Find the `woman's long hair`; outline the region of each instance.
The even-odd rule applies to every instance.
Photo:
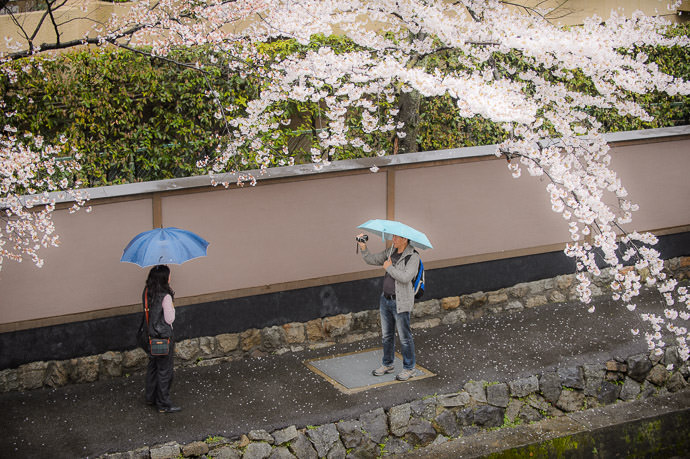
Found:
[[[170,294],[174,299],[174,292],[169,284],[170,270],[166,265],[155,265],[149,272],[146,284],[147,294],[149,303],[153,302],[153,299],[159,294]]]

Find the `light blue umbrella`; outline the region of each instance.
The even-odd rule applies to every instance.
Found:
[[[416,248],[423,249],[434,248],[425,234],[405,224],[395,221],[378,219],[374,219],[364,223],[357,227],[365,230],[380,236],[384,239],[391,239],[394,234],[409,240],[411,245]]]
[[[131,240],[124,250],[120,261],[133,263],[143,267],[165,264],[181,264],[189,260],[207,255],[207,249],[209,242],[192,232],[172,227],[160,228],[140,233]]]

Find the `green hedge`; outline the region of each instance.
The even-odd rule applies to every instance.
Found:
[[[48,142],[57,144],[61,135],[68,137],[65,153],[74,147],[82,154],[80,178],[88,187],[186,176],[206,171],[196,163],[215,151],[235,130],[216,116],[214,97],[224,106],[235,107],[224,115],[230,118],[243,114],[248,102],[258,96],[262,82],[221,72],[222,64],[204,73],[127,51],[107,49],[94,49],[66,53],[54,58],[34,58],[5,63],[5,72],[0,73],[0,91],[4,94],[5,112],[17,111],[13,122],[18,129],[43,135]],[[468,119],[459,117],[449,96],[422,100],[417,139],[420,151],[497,143],[507,135],[495,124],[478,116]],[[267,133],[261,140],[275,153],[264,159],[272,165],[285,163],[288,157],[281,152],[286,149],[301,162],[310,162],[309,147],[316,145],[315,136],[321,126],[321,108],[316,104],[285,102],[278,108],[296,119],[290,126],[280,126],[277,135]],[[648,123],[600,110],[592,112],[603,124],[606,131],[631,130],[690,123],[690,98],[651,94],[636,98],[656,119]],[[687,49],[677,48],[643,50],[665,71],[690,80],[690,58]],[[302,52],[326,44],[342,51],[354,49],[354,45],[340,38],[317,37],[309,46],[303,47],[293,41],[275,42],[265,46],[264,52],[276,56]],[[378,150],[391,151],[391,134],[364,134],[354,115],[348,128],[376,147],[370,154],[354,149],[343,149],[330,156],[331,160],[372,155]],[[231,167],[242,169],[257,167],[251,146],[247,145]],[[206,59],[203,48],[170,56],[178,61],[189,62]],[[530,63],[515,54],[493,56],[498,69],[504,61],[528,68]],[[584,77],[577,75],[566,84],[593,91],[591,83]],[[426,65],[448,65],[448,56],[440,56]],[[673,32],[688,35],[689,26],[681,26]]]

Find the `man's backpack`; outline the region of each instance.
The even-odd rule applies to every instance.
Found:
[[[412,282],[415,299],[419,299],[423,297],[425,289],[425,275],[424,266],[420,256],[420,260],[417,273]],[[406,264],[412,256],[410,254],[405,261]],[[413,253],[417,253],[419,255],[415,249]]]

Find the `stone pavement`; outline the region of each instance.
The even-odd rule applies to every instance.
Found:
[[[320,349],[234,361],[213,366],[176,369],[172,394],[174,402],[184,408],[178,414],[160,414],[143,403],[143,374],[57,388],[0,394],[0,457],[65,458],[92,457],[173,442],[183,445],[215,436],[236,439],[252,430],[271,432],[288,427],[320,426],[339,421],[359,419],[363,414],[396,406],[437,394],[457,393],[470,381],[509,382],[551,370],[607,361],[647,352],[644,338],[630,334],[630,328],[644,328],[638,315],[604,298],[597,298],[595,313],[590,314],[584,305],[574,302],[545,305],[538,308],[483,317],[476,320],[414,331],[418,364],[435,373],[434,377],[379,387],[349,395],[343,393],[304,365],[305,360],[378,347],[378,338]],[[659,294],[649,293],[638,304],[638,311],[663,314],[664,306]]]

